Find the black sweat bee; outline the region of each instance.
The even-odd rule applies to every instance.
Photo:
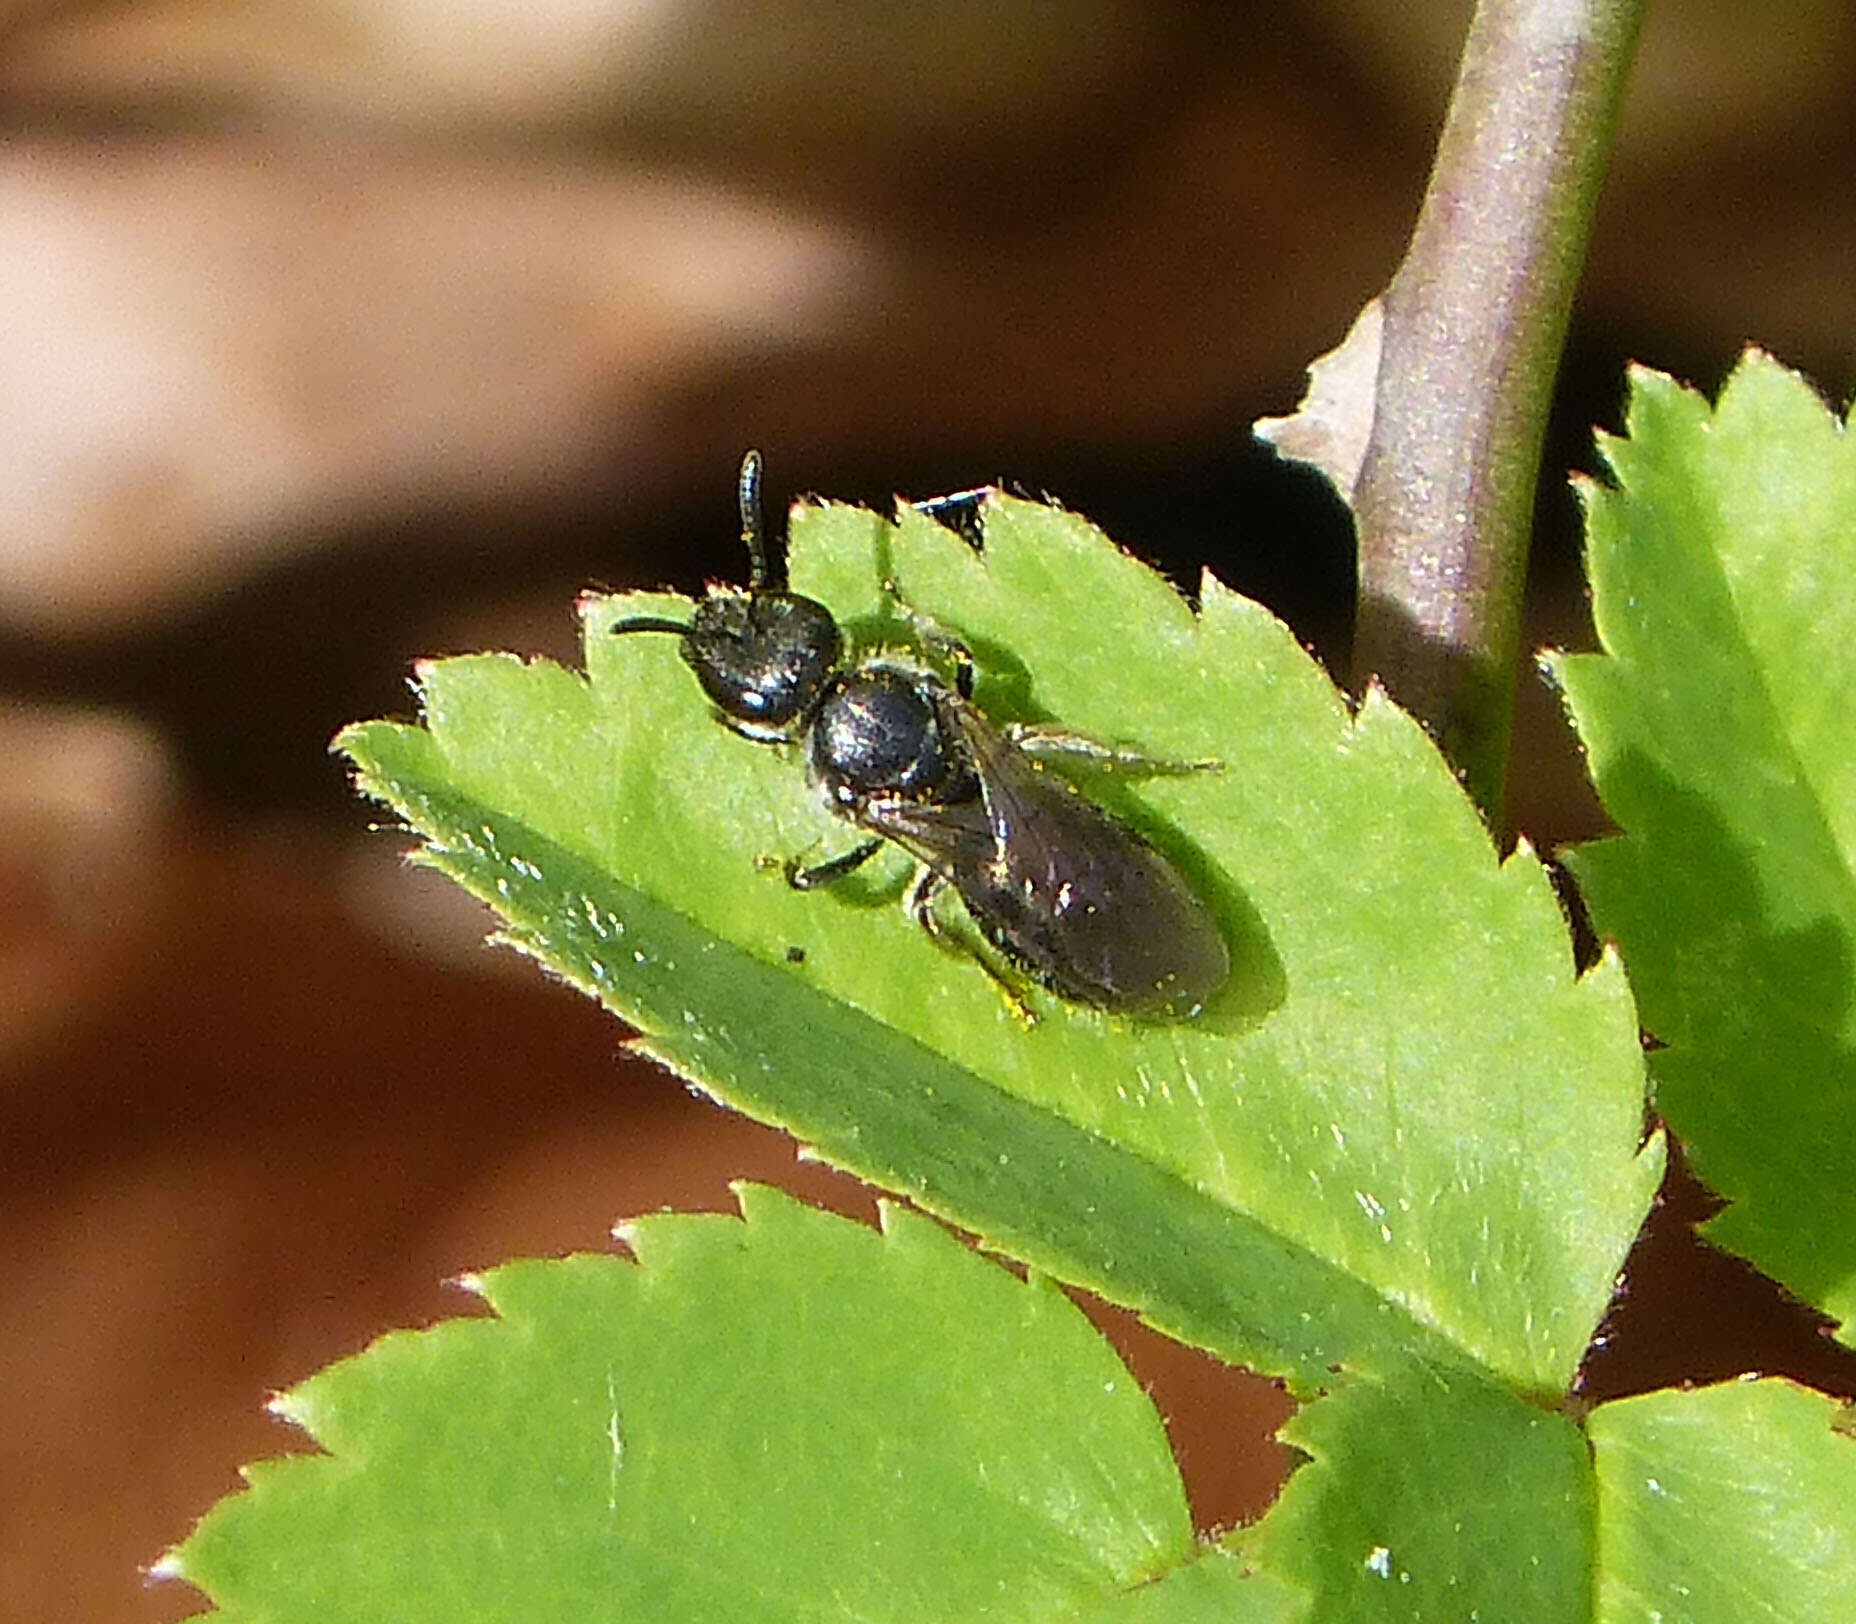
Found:
[[[850,874],[890,841],[915,857],[920,869],[906,896],[910,914],[932,937],[950,940],[932,908],[938,891],[951,886],[984,938],[1010,963],[1068,1000],[1144,1019],[1195,1013],[1230,975],[1229,949],[1213,915],[1174,865],[1128,827],[1033,760],[1032,748],[1129,759],[1089,740],[1001,729],[972,704],[974,665],[964,646],[940,633],[925,635],[951,667],[951,682],[926,665],[887,654],[847,660],[843,631],[827,606],[789,590],[762,542],[759,454],[749,451],[741,467],[738,505],[751,571],[747,588],[713,585],[688,624],[648,616],[620,621],[613,633],[674,632],[685,660],[725,726],[756,740],[800,744],[811,776],[836,811],[869,835],[843,854],[808,867],[789,861],[786,878],[798,889],[812,889]]]

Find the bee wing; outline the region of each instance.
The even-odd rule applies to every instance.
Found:
[[[990,886],[1009,887],[1032,910],[1056,912],[1067,871],[1079,861],[1089,864],[1094,848],[1106,841],[1105,856],[1116,856],[1137,839],[1056,776],[1051,776],[974,709],[949,696],[941,696],[944,724],[958,737],[979,781],[979,798],[953,803],[878,801],[866,806],[859,819],[938,871],[965,894]]]
[[[996,849],[991,820],[983,802],[975,801],[951,805],[880,800],[863,808],[857,821],[903,847],[909,854],[958,887],[963,877],[994,861]]]
[[[1104,903],[1142,902],[1145,893],[1158,892],[1163,903],[1186,889],[1172,867],[1132,830],[1090,801],[1066,780],[1042,766],[970,708],[962,716],[966,742],[975,766],[993,840],[993,877],[1032,907],[1061,920],[1078,913],[1087,918],[1099,917]]]
[[[1134,832],[1028,756],[978,712],[959,703],[954,715],[979,782],[990,849],[982,860],[942,869],[984,928],[1068,996],[1110,1008],[1142,1013],[1187,1006],[1208,996],[1229,975],[1229,952],[1214,918],[1174,865]],[[973,831],[962,831],[962,853],[978,850]]]
[[[1084,824],[1110,821],[1063,779],[1051,774],[972,707],[956,702],[959,729],[979,780],[997,855],[1009,864],[1011,851],[1019,851],[1035,857],[1041,847],[1067,835],[1087,835],[1082,829],[1072,827],[1068,813],[1075,808]],[[1050,836],[1042,842],[1033,837],[1039,828],[1050,828]],[[1121,826],[1110,824],[1113,833],[1122,833]]]

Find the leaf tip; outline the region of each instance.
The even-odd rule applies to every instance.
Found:
[[[1583,988],[1619,997],[1631,1020],[1636,1020],[1635,1004],[1631,1000],[1628,971],[1617,942],[1611,938],[1601,942],[1597,957],[1578,979]]]
[[[728,1188],[736,1203],[740,1221],[759,1228],[797,1218],[813,1210],[797,1197],[773,1185],[749,1177],[730,1180]]]
[[[1595,506],[1601,502],[1607,491],[1605,484],[1595,475],[1576,469],[1568,477],[1568,485],[1583,515],[1589,515]],[[1615,438],[1602,428],[1594,425],[1591,432],[1595,448],[1609,462],[1609,452],[1615,443]]]
[[[274,1418],[294,1427],[313,1438],[317,1436],[314,1405],[303,1387],[273,1393],[264,1405],[265,1412]]]

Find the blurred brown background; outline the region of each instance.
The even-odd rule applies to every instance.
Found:
[[[156,1622],[185,1616],[198,1598],[139,1575],[256,1456],[295,1446],[262,1399],[387,1328],[469,1310],[444,1279],[503,1256],[601,1246],[613,1218],[658,1206],[725,1208],[730,1177],[765,1177],[860,1214],[869,1197],[618,1054],[619,1028],[512,958],[484,951],[475,907],[398,862],[324,750],[341,721],[404,709],[415,656],[496,645],[572,657],[570,602],[578,587],[736,576],[732,469],[748,443],[767,452],[770,488],[882,500],[1003,478],[1056,494],[1189,583],[1202,563],[1278,609],[1320,653],[1344,655],[1351,588],[1346,523],[1322,489],[1248,440],[1390,271],[1415,210],[1467,7],[1340,0],[1237,7],[1163,0],[867,5],[532,0],[525,7],[372,0],[0,4],[0,1256],[0,1616]],[[1856,369],[1855,19],[1841,0],[1694,1],[1653,14],[1565,370],[1536,556],[1536,641],[1586,641],[1563,468],[1590,464],[1588,424],[1615,421],[1623,361],[1636,356],[1712,388],[1751,338],[1842,393]],[[1685,1238],[1705,1198],[1680,1185],[1646,1240],[1590,1389],[1603,1393],[1760,1366],[1851,1390],[1850,1372],[1765,1285]],[[1286,1406],[1271,1386],[1182,1355],[1108,1316],[1169,1417],[1203,1526],[1257,1514],[1285,1467],[1267,1436]],[[1525,680],[1514,821],[1546,847],[1598,826],[1552,701]]]

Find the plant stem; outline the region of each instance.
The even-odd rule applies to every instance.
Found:
[[[1387,289],[1372,433],[1353,499],[1361,551],[1355,678],[1374,676],[1429,727],[1493,826],[1500,823],[1528,542],[1539,454],[1560,350],[1644,0],[1479,0],[1428,189],[1406,258]]]

